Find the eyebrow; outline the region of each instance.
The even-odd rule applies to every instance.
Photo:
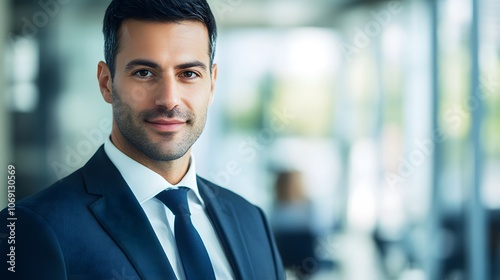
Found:
[[[131,61],[126,65],[125,69],[127,70],[131,70],[135,67],[140,66],[144,66],[155,69],[161,69],[161,66],[157,63],[153,61],[145,59],[136,59]],[[191,61],[193,62],[189,62],[178,65],[175,66],[175,69],[180,70],[197,67],[207,71],[207,67],[203,62],[199,61]]]
[[[202,62],[198,61],[193,61],[191,62],[185,63],[175,66],[175,69],[182,70],[182,69],[195,68],[200,68],[204,70],[207,70],[207,66]]]
[[[150,68],[159,69],[161,68],[160,65],[152,61],[144,59],[137,59],[133,60],[128,63],[127,64],[125,68],[127,70],[131,70],[135,67],[140,66],[145,66]]]

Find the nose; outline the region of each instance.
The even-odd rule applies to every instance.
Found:
[[[171,78],[165,78],[159,85],[157,89],[157,95],[155,105],[164,107],[168,110],[171,110],[178,106],[180,102],[180,94],[175,79]]]

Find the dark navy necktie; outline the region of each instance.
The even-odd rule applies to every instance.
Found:
[[[188,188],[184,187],[176,189],[164,190],[156,196],[162,202],[172,211],[175,216],[174,229],[175,238],[185,275],[187,280],[201,280],[199,279],[215,280],[214,271],[207,251],[199,234],[193,225],[187,199]]]

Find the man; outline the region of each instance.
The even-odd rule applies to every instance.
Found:
[[[45,190],[18,203],[15,212],[15,244],[8,244],[7,237],[11,228],[1,226],[1,244],[2,279],[251,279],[284,279],[284,271],[272,236],[262,211],[237,195],[196,176],[195,161],[191,153],[191,147],[204,129],[208,105],[212,102],[218,66],[213,63],[216,35],[216,24],[206,0],[113,0],[106,12],[104,21],[105,51],[106,62],[98,63],[98,82],[104,100],[113,106],[113,125],[111,135],[84,167]],[[0,214],[2,221],[8,221],[8,214],[5,208]]]

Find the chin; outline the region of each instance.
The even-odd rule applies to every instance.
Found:
[[[169,150],[162,150],[157,152],[155,156],[158,159],[156,160],[166,161],[170,161],[179,159],[183,157],[187,154],[187,151],[177,150],[167,149]]]

